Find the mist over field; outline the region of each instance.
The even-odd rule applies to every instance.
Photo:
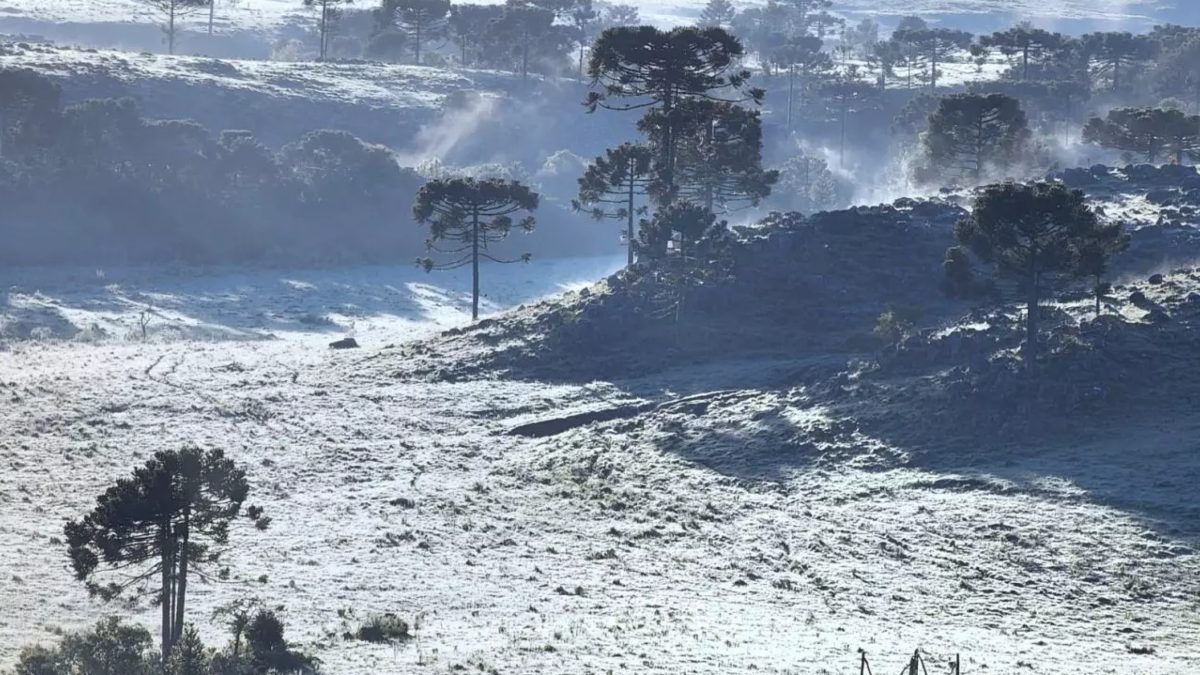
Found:
[[[1187,674],[1200,671],[1200,9],[1192,0],[661,0],[623,3],[601,0],[0,0],[0,675],[245,675],[251,673],[728,673]]]

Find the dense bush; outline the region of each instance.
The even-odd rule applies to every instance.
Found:
[[[316,130],[275,152],[246,131],[226,131],[215,137],[195,122],[144,120],[132,100],[92,100],[63,108],[54,85],[27,71],[0,71],[0,80],[14,72],[17,97],[0,102],[2,153],[0,160],[0,263],[44,264],[277,259],[303,261],[411,259],[423,246],[416,227],[405,227],[413,197],[423,180],[413,171],[399,166],[388,149],[370,145],[343,131]]]

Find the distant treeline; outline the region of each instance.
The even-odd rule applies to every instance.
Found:
[[[0,70],[0,238],[0,261],[10,265],[72,262],[227,261],[276,258],[286,260],[390,260],[417,255],[423,248],[422,235],[411,224],[411,200],[424,180],[415,171],[399,166],[388,148],[366,144],[347,132],[316,130],[275,152],[246,131],[224,131],[215,136],[194,122],[145,120],[130,99],[98,99],[62,107],[56,84],[29,70]]]

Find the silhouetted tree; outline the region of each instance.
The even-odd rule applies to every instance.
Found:
[[[895,69],[898,64],[905,63],[904,46],[892,40],[874,42],[869,49],[866,55],[867,63],[878,71],[878,84],[881,91],[887,89],[888,76],[895,76]]]
[[[444,38],[448,28],[448,18],[451,8],[450,0],[383,0],[378,12],[378,25],[381,30],[394,29],[404,34],[413,47],[414,63],[421,65],[422,48],[427,42]]]
[[[76,673],[90,675],[158,675],[162,672],[159,660],[154,657],[151,634],[140,626],[124,624],[115,616],[100,620],[90,631],[67,634],[55,648],[33,647],[22,650],[15,668],[15,675],[70,675]]]
[[[169,54],[174,54],[179,20],[207,6],[212,0],[141,0],[159,14],[163,20],[162,29],[166,38]]]
[[[716,27],[727,28],[731,27],[736,15],[736,10],[730,0],[708,0],[699,17],[697,25],[703,27]]]
[[[625,4],[604,4],[600,13],[599,20],[601,30],[618,27],[629,27],[642,24],[637,6]]]
[[[832,209],[837,205],[840,198],[838,182],[830,170],[826,161],[801,151],[787,159],[779,168],[780,177],[774,194],[786,209],[810,213]]]
[[[12,144],[23,150],[27,143],[45,142],[49,139],[46,133],[48,119],[58,115],[60,89],[53,81],[31,69],[0,69],[0,159],[4,159]]]
[[[1100,317],[1102,298],[1111,291],[1111,285],[1103,280],[1108,271],[1108,263],[1111,257],[1128,249],[1130,242],[1129,236],[1119,231],[1116,236],[1097,237],[1085,242],[1075,250],[1074,273],[1075,277],[1090,279],[1092,283],[1092,291],[1095,303],[1095,316]]]
[[[1194,36],[1174,46],[1163,53],[1154,70],[1154,82],[1156,90],[1161,96],[1176,96],[1188,101],[1194,114],[1200,114],[1200,36]]]
[[[1200,161],[1200,116],[1189,116],[1178,110],[1154,108],[1122,108],[1109,111],[1105,118],[1092,118],[1083,129],[1083,141],[1115,149],[1142,155],[1148,163],[1156,163],[1164,153],[1177,163],[1182,163],[1187,156]]]
[[[979,41],[981,46],[990,49],[995,49],[1005,56],[1018,58],[1021,65],[1021,80],[1030,79],[1030,64],[1036,65],[1043,59],[1052,58],[1062,50],[1067,43],[1067,38],[1060,34],[1034,28],[1026,22],[1006,31],[981,36]]]
[[[626,143],[616,148],[606,150],[606,155],[595,158],[579,181],[578,197],[573,203],[576,210],[586,210],[597,220],[608,218],[626,221],[626,241],[628,249],[628,263],[632,265],[634,261],[636,235],[635,226],[635,217],[646,214],[647,206],[638,202],[647,196],[653,178],[651,149],[645,146]]]
[[[679,145],[676,167],[674,193],[668,193],[666,185],[652,183],[651,190],[663,204],[676,198],[696,204],[711,212],[726,212],[742,205],[756,205],[769,194],[778,177],[778,172],[764,170],[762,164],[762,126],[759,112],[729,102],[704,99],[687,99],[677,106]],[[652,112],[643,121],[643,130],[647,132],[651,147],[657,147],[662,141],[661,130],[667,126],[656,121],[657,112]]]
[[[987,95],[959,94],[942,98],[929,118],[929,127],[922,140],[928,168],[936,173],[943,173],[975,181],[982,179],[987,168],[1004,169],[1019,160],[1030,136],[1025,115],[1016,99],[998,94]]]
[[[737,61],[744,54],[741,42],[721,28],[680,28],[664,31],[648,26],[634,28],[615,28],[604,31],[592,49],[588,72],[595,84],[604,90],[590,92],[585,104],[590,112],[600,107],[616,110],[650,109],[659,128],[659,148],[658,169],[667,195],[673,194],[675,185],[674,173],[680,118],[675,111],[680,103],[690,97],[733,102],[748,101],[761,102],[764,91],[745,87],[751,73],[738,67]],[[614,97],[627,100],[613,102]]]
[[[803,106],[807,104],[811,93],[825,84],[832,75],[833,64],[829,54],[822,51],[822,39],[812,36],[800,36],[788,40],[771,50],[767,56],[770,61],[778,67],[786,69],[788,76],[788,90],[786,124],[788,130],[792,129],[794,110],[797,104]]]
[[[486,42],[485,37],[491,25],[500,19],[504,8],[499,5],[453,4],[450,9],[449,26],[454,40],[460,48],[460,59],[463,66],[471,65],[480,60],[480,50]]]
[[[90,593],[109,600],[130,589],[143,594],[145,586],[158,578],[157,600],[162,610],[162,655],[167,660],[184,627],[186,593],[190,576],[210,578],[207,567],[217,562],[221,551],[217,548],[227,543],[230,523],[239,515],[250,488],[243,472],[219,450],[202,451],[193,447],[177,451],[160,451],[130,478],[121,479],[98,498],[96,508],[81,519],[67,522],[64,529],[71,561],[77,579],[85,583]],[[245,512],[262,529],[269,521],[258,507],[249,507]],[[116,579],[106,584],[97,580],[102,575]]]
[[[931,92],[936,90],[939,71],[937,66],[946,60],[948,54],[956,50],[963,50],[969,47],[972,41],[972,35],[964,31],[945,28],[926,28],[924,29],[909,29],[897,30],[893,35],[893,40],[910,46],[928,64],[928,76]]]
[[[861,113],[877,102],[879,92],[877,88],[862,79],[856,65],[852,65],[823,85],[821,93],[828,103],[839,126],[839,164],[842,169],[845,165],[845,158],[848,118],[853,114]]]
[[[1109,77],[1112,91],[1118,91],[1123,88],[1123,77],[1154,58],[1157,52],[1158,45],[1146,35],[1136,35],[1126,32],[1101,32],[1084,35],[1081,40],[1083,51],[1088,60],[1096,65],[1096,73]]]
[[[951,298],[969,298],[972,292],[973,276],[968,255],[962,246],[953,246],[948,249],[943,264],[943,270],[944,276],[942,284],[943,291]]]
[[[418,223],[430,226],[431,237],[428,243],[429,250],[458,256],[448,262],[436,263],[430,258],[419,259],[418,263],[428,271],[436,269],[453,269],[472,265],[472,319],[478,319],[479,296],[479,264],[481,258],[502,263],[528,261],[528,253],[517,260],[501,260],[488,253],[488,246],[507,237],[514,225],[511,215],[521,211],[533,212],[537,208],[540,196],[519,182],[496,179],[451,178],[430,181],[419,190],[413,206],[413,214]],[[535,219],[527,215],[515,225],[524,232],[533,231]],[[448,244],[450,248],[438,248],[439,244]]]
[[[341,15],[340,5],[350,3],[354,0],[304,0],[304,5],[311,8],[315,8],[319,11],[318,24],[318,35],[319,43],[318,56],[319,60],[323,60],[327,57],[330,40],[334,25]],[[210,6],[214,5],[216,0],[206,0]]]
[[[528,76],[531,62],[562,59],[570,48],[570,37],[568,27],[555,25],[555,12],[540,7],[510,2],[504,9],[501,15],[489,28],[489,37],[498,52],[506,48],[516,56],[513,69],[524,77]]]
[[[1026,296],[1026,338],[1024,352],[1027,363],[1032,364],[1037,356],[1037,323],[1039,302],[1048,282],[1059,276],[1071,277],[1079,274],[1083,258],[1081,251],[1098,251],[1105,258],[1115,249],[1113,243],[1123,239],[1120,225],[1102,223],[1094,211],[1088,207],[1083,192],[1068,189],[1060,183],[1037,183],[1028,185],[1008,183],[986,187],[978,196],[971,215],[956,225],[956,239],[984,262],[993,264],[998,275],[1016,281]]]

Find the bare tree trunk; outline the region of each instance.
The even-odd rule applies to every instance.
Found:
[[[472,297],[472,320],[478,320],[479,297],[480,295],[479,287],[479,238],[480,234],[479,219],[479,215],[477,211],[473,213],[472,232],[472,270],[473,274]]]
[[[794,65],[789,65],[788,70],[788,87],[787,110],[787,130],[790,132],[793,126],[794,90],[795,70]]]
[[[321,12],[319,28],[319,60],[324,61],[326,56],[326,52],[328,21],[328,0],[321,0]]]
[[[421,65],[421,31],[422,17],[419,17],[415,23],[415,65]]]
[[[188,545],[190,533],[190,512],[185,509],[182,527],[181,536],[175,538],[180,542],[180,549],[178,555],[178,572],[177,595],[174,608],[175,614],[172,643],[177,643],[181,637],[184,621],[185,604],[189,558]]]
[[[170,524],[160,525],[161,587],[161,647],[163,663],[167,660],[171,647],[171,638],[173,634],[172,625],[173,616],[171,607],[173,594],[171,572],[173,564],[171,559],[170,530]]]
[[[629,169],[628,201],[627,206],[627,247],[628,265],[634,264],[634,217],[635,177],[633,169],[634,161],[630,160]]]
[[[168,13],[168,51],[172,56],[174,53],[175,35],[175,26],[176,4],[175,0],[171,0],[169,4]]]
[[[1038,347],[1037,342],[1038,313],[1039,299],[1037,274],[1030,274],[1027,304],[1026,329],[1026,339],[1024,354],[1027,367],[1032,368],[1036,359]]]
[[[208,35],[211,37],[213,34],[213,29],[215,8],[215,4],[216,0],[208,0],[209,7],[208,26]]]

